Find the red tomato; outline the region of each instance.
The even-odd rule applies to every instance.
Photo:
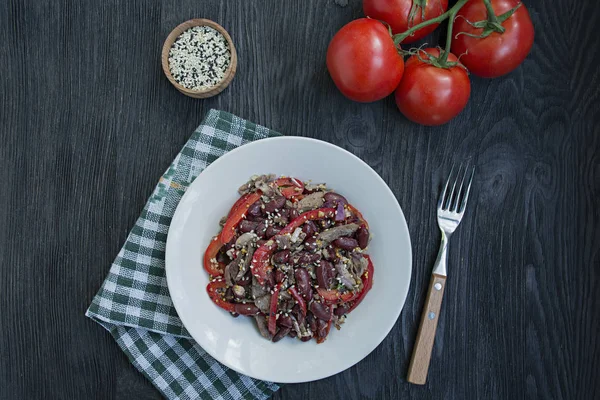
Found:
[[[327,67],[332,78],[338,88],[344,95],[352,100],[360,102],[371,102],[382,99],[392,93],[400,81],[404,70],[404,63],[396,48],[387,28],[381,22],[371,19],[363,18],[351,22],[340,29],[333,38],[329,45],[327,53]]]
[[[396,104],[402,113],[409,119],[423,125],[440,125],[446,123],[460,113],[467,103],[470,95],[470,82],[466,69],[459,65],[447,69],[437,67],[419,60],[416,54],[408,59],[403,78],[395,93]],[[426,52],[434,56],[439,56],[439,49],[429,48],[420,51],[421,58],[426,59]],[[451,53],[447,60],[451,62],[457,62],[457,57]]]
[[[410,27],[417,25],[425,20],[435,18],[447,11],[448,5],[448,0],[420,0],[424,3],[425,19],[422,18],[422,14],[423,8],[419,7],[415,9],[414,19],[410,21],[410,14],[413,3],[417,3],[417,0],[363,0],[363,10],[366,16],[387,22],[391,27],[394,34],[406,32]],[[433,32],[439,24],[433,24],[420,29],[405,39],[402,43],[411,43],[420,39]]]
[[[492,32],[489,36],[479,39],[463,34],[455,36],[461,32],[477,35],[481,34],[482,29],[472,27],[467,21],[475,22],[488,19],[486,8],[482,0],[469,1],[458,13],[453,29],[452,53],[462,56],[460,60],[473,74],[487,78],[494,78],[507,74],[519,66],[526,58],[532,47],[534,39],[534,28],[526,7],[522,4],[511,17],[502,23],[505,33]],[[518,4],[520,0],[492,0],[491,3],[496,15],[500,15],[512,9]]]

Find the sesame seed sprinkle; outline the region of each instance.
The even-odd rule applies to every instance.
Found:
[[[169,52],[169,65],[171,74],[176,82],[189,89],[196,90],[204,90],[215,86],[223,80],[231,61],[231,53],[226,38],[214,28],[207,26],[195,26],[183,32],[174,42]]]

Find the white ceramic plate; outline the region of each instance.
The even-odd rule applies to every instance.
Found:
[[[177,208],[170,227],[166,249],[166,273],[169,290],[178,314],[187,329],[200,346],[221,363],[241,373],[257,379],[283,383],[305,382],[324,378],[344,370],[357,363],[377,347],[391,330],[403,307],[410,283],[412,259],[409,233],[404,216],[393,194],[384,181],[368,165],[352,154],[334,145],[317,140],[297,137],[280,137],[257,141],[240,147],[219,158],[200,174],[187,190]],[[225,215],[238,197],[236,189],[252,175],[265,173],[292,176],[317,183],[323,182],[344,196],[363,213],[370,226],[373,237],[369,249],[375,268],[373,287],[359,307],[350,314],[341,330],[332,329],[326,341],[318,346],[315,341],[305,342],[288,338],[274,344],[260,336],[253,319],[242,316],[235,318],[213,304],[205,290],[209,278],[202,265],[203,254],[212,236],[217,233],[219,219]]]

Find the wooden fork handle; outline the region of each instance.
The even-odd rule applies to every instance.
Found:
[[[446,282],[446,276],[433,274],[430,283],[426,301],[423,311],[419,328],[408,371],[407,381],[412,383],[423,385],[426,381],[433,346]]]

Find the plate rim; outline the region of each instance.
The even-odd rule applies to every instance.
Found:
[[[226,161],[247,146],[253,147],[262,145],[266,142],[283,141],[300,141],[311,142],[326,146],[336,151],[341,151],[365,166],[383,185],[388,194],[394,199],[403,222],[402,226],[407,242],[408,254],[407,254],[409,266],[407,283],[404,288],[400,288],[398,299],[402,304],[387,326],[382,329],[378,343],[363,356],[341,368],[336,368],[334,372],[329,372],[317,378],[301,379],[294,378],[273,380],[264,376],[253,375],[234,366],[220,359],[210,351],[203,348],[190,330],[188,332],[195,342],[215,360],[236,372],[254,379],[279,383],[300,383],[316,381],[327,378],[349,369],[363,360],[379,347],[387,337],[395,325],[405,305],[412,279],[412,265],[413,261],[412,244],[406,218],[398,200],[389,186],[385,181],[372,167],[359,157],[344,148],[323,140],[299,136],[279,136],[265,138],[242,144],[220,156],[195,177],[189,185],[177,205],[169,226],[165,250],[165,275],[170,297],[178,316],[186,330],[186,317],[182,317],[176,298],[170,295],[172,288],[172,280],[168,278],[172,269],[168,267],[168,259],[174,245],[170,232],[179,213],[183,212],[181,206],[191,194],[190,190],[200,175],[208,170],[216,168],[222,163]]]

